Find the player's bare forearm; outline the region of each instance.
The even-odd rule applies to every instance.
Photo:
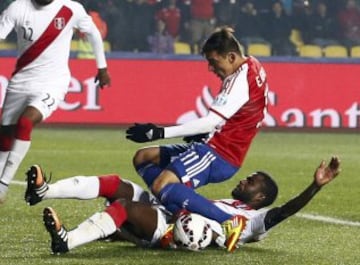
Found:
[[[321,188],[324,185],[328,183],[334,179],[338,175],[340,171],[340,160],[336,157],[332,157],[328,165],[326,167],[325,161],[322,161],[320,165],[316,170],[314,174],[314,179],[312,183],[302,192],[297,196],[286,203],[280,207],[272,208],[267,214],[265,218],[265,226],[267,230],[299,211],[310,201]]]

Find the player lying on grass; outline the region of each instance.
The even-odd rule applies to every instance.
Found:
[[[136,184],[123,179],[116,175],[92,176],[78,176],[64,179],[52,184],[47,183],[40,167],[34,164],[27,173],[27,188],[25,194],[25,200],[30,205],[34,205],[45,199],[63,198],[92,199],[104,196],[110,203],[103,212],[96,213],[74,229],[67,231],[54,210],[48,206],[43,212],[43,222],[52,239],[51,248],[53,253],[64,253],[76,247],[95,240],[108,237],[118,231],[122,231],[123,224],[133,236],[129,240],[140,245],[159,246],[162,239],[166,239],[169,235],[168,229],[171,216],[162,206],[158,204],[156,198]],[[240,236],[239,244],[254,242],[263,239],[268,230],[303,208],[323,186],[332,181],[340,173],[340,160],[333,156],[327,166],[324,160],[315,171],[311,184],[297,196],[281,206],[259,211],[273,202],[277,195],[277,185],[268,174],[261,172],[256,172],[241,180],[231,193],[233,199],[217,200],[212,202],[219,208],[232,215],[241,215],[247,219]],[[209,220],[215,236],[214,240],[219,246],[224,246],[225,236],[219,223]]]

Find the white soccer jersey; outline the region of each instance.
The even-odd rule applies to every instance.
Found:
[[[76,2],[69,0],[54,0],[51,4],[44,6],[40,6],[30,0],[16,0],[10,4],[8,8],[0,15],[0,39],[5,39],[14,28],[17,34],[19,55],[15,71],[9,83],[9,90],[24,92],[28,91],[33,92],[47,90],[51,90],[53,94],[63,98],[68,88],[70,80],[70,71],[68,65],[70,46],[74,28],[78,29],[82,32],[87,34],[95,45],[94,50],[98,68],[102,68],[106,67],[106,62],[102,44],[101,36],[91,18],[86,12],[82,5]]]
[[[250,242],[258,241],[262,239],[266,236],[266,232],[265,228],[264,219],[267,212],[266,210],[263,211],[251,209],[245,204],[237,200],[231,199],[223,199],[214,201],[215,205],[225,212],[232,215],[240,215],[245,216],[248,220],[245,228],[240,237],[239,244],[244,244]],[[224,235],[220,224],[213,220],[207,219],[213,231],[220,235]]]

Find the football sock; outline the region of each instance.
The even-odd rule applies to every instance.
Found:
[[[106,212],[96,213],[92,216],[79,225],[74,229],[68,232],[68,246],[69,250],[81,245],[91,242],[98,239],[104,238],[112,234],[116,231],[117,227],[112,217]]]
[[[127,220],[127,214],[126,210],[122,204],[118,201],[113,201],[105,210],[105,212],[109,214],[114,222],[117,229],[118,228]]]
[[[198,194],[192,189],[180,183],[173,183],[167,185],[160,191],[159,196],[160,200],[167,209],[171,211],[174,206],[173,204],[177,205],[179,208],[183,208],[191,212],[197,213],[210,219],[216,220],[217,222],[221,223],[231,218],[232,216],[224,212],[219,208],[215,206],[212,202],[202,196]]]
[[[2,173],[6,163],[9,153],[9,151],[0,151],[0,174]],[[5,199],[6,194],[8,190],[8,185],[7,183],[3,183],[0,177],[0,202]],[[1,174],[0,176],[1,178]]]
[[[49,189],[48,189],[43,198],[44,199],[63,198],[84,199],[93,199],[98,197],[99,191],[99,178],[96,176],[76,176],[66,179],[60,180],[52,184],[48,184]]]
[[[1,145],[1,151],[10,151],[1,173],[0,179],[1,183],[8,185],[14,177],[15,174],[20,164],[29,150],[31,142],[30,140],[31,136],[31,132],[33,127],[32,121],[26,117],[20,117],[17,123],[16,127],[15,136],[15,140],[8,136],[1,135],[0,139]],[[4,153],[2,158],[6,157]],[[9,149],[11,145],[11,150]]]
[[[0,151],[0,174],[2,173],[4,168],[9,155],[10,151]]]
[[[28,151],[30,147],[31,142],[29,141],[25,141],[17,139],[14,142],[12,149],[9,154],[8,158],[1,176],[0,179],[1,182],[6,184],[9,185],[9,184],[13,178],[21,162],[25,156]]]
[[[152,185],[154,181],[160,174],[163,169],[156,165],[155,164],[146,162],[136,166],[136,170],[140,176],[141,176],[148,187],[151,188]]]
[[[115,175],[105,175],[107,176],[103,176],[99,177],[99,196],[111,199],[115,194],[121,182],[119,176]]]

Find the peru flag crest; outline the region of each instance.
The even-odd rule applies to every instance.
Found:
[[[54,19],[54,25],[56,29],[61,30],[65,27],[66,24],[65,19],[64,17],[58,17]]]

